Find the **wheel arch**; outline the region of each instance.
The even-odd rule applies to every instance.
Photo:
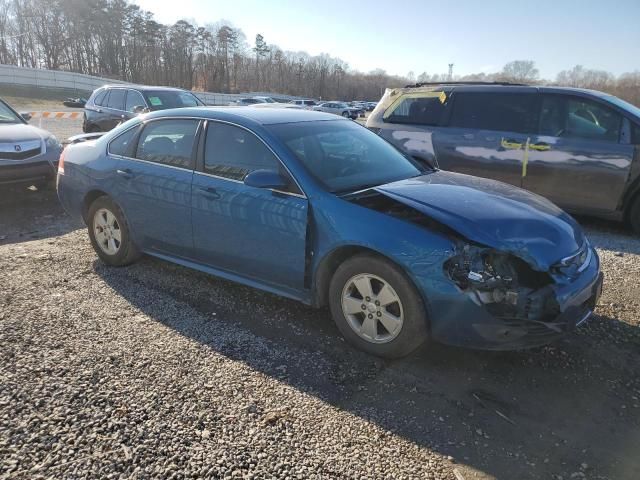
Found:
[[[88,218],[87,218],[90,206],[94,201],[100,197],[105,196],[110,196],[102,190],[98,189],[91,189],[85,196],[83,200],[82,207],[82,217],[85,223],[88,224]]]
[[[313,279],[313,292],[312,305],[318,308],[328,305],[329,295],[329,287],[331,280],[339,265],[348,259],[356,255],[363,254],[368,254],[389,262],[400,269],[404,273],[415,289],[424,306],[428,316],[430,315],[430,309],[427,299],[411,274],[405,267],[386,255],[372,248],[360,245],[345,245],[336,248],[325,255],[320,261],[315,271]]]

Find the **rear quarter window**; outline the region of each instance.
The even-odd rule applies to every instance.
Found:
[[[103,106],[106,102],[104,101],[106,96],[108,92],[109,91],[105,89],[100,91],[96,94],[96,95],[93,101],[94,104],[99,106]]]
[[[392,104],[385,115],[384,121],[391,123],[402,123],[434,126],[439,124],[444,113],[446,102],[446,96],[440,94],[421,97],[407,96]]]

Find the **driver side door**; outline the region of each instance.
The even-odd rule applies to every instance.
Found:
[[[243,127],[209,120],[201,149],[198,168],[194,176],[192,190],[192,224],[196,261],[262,283],[270,284],[279,289],[292,291],[295,296],[304,289],[308,202],[280,161],[266,144],[253,132]],[[260,169],[273,170],[290,179],[290,185],[285,192],[248,186],[244,184],[244,178],[251,172]]]
[[[625,188],[634,154],[634,147],[622,133],[625,123],[621,114],[604,103],[580,96],[548,93],[542,95],[538,132],[530,137],[527,164],[523,172],[523,187],[548,198],[561,207],[574,212],[607,213],[615,211]]]

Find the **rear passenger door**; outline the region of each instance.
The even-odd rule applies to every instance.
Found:
[[[629,130],[628,123],[621,114],[603,102],[580,96],[550,93],[542,95],[538,133],[531,136],[527,165],[523,185],[527,189],[546,197],[565,209],[577,212],[583,211],[608,213],[615,211],[625,188],[634,154],[634,146],[630,144],[629,133],[623,134],[624,129]]]
[[[440,130],[433,140],[439,166],[443,169],[502,181],[517,186],[521,186],[523,162],[529,133],[536,129],[537,90],[532,89],[518,92],[455,92],[448,128]]]
[[[97,94],[94,100],[94,104],[86,107],[87,112],[86,113],[89,127],[93,129],[96,125],[100,131],[108,131],[109,115],[107,108],[108,101],[110,94],[110,89],[104,89],[103,91]]]
[[[145,123],[134,146],[118,159],[117,201],[123,209],[131,227],[136,244],[144,249],[186,258],[191,256],[193,248],[193,238],[191,228],[191,185],[195,161],[196,139],[200,122],[195,119],[176,118],[153,120]]]
[[[106,105],[103,108],[103,115],[101,128],[104,132],[112,129],[122,121],[125,119],[124,114],[125,97],[127,90],[122,88],[115,88],[110,90]]]

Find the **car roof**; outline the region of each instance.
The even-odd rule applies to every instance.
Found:
[[[274,108],[264,109],[247,106],[224,106],[220,107],[189,107],[156,111],[145,115],[145,118],[178,117],[194,117],[227,121],[233,121],[243,125],[252,124],[268,125],[272,124],[295,123],[313,121],[349,121],[333,114],[302,109],[282,108]]]
[[[535,91],[550,93],[572,93],[580,95],[591,95],[603,98],[609,97],[610,95],[600,91],[582,88],[562,86],[543,86],[522,84],[494,82],[444,82],[440,83],[429,83],[410,85],[404,88],[410,90],[416,88],[424,88],[436,90],[456,91],[465,92],[479,91],[488,92],[497,90],[501,90],[514,92]]]
[[[103,86],[99,88],[124,88],[143,91],[153,90],[154,91],[160,90],[169,91],[173,91],[194,93],[184,89],[172,87],[160,86],[154,86],[131,84],[108,84]]]

